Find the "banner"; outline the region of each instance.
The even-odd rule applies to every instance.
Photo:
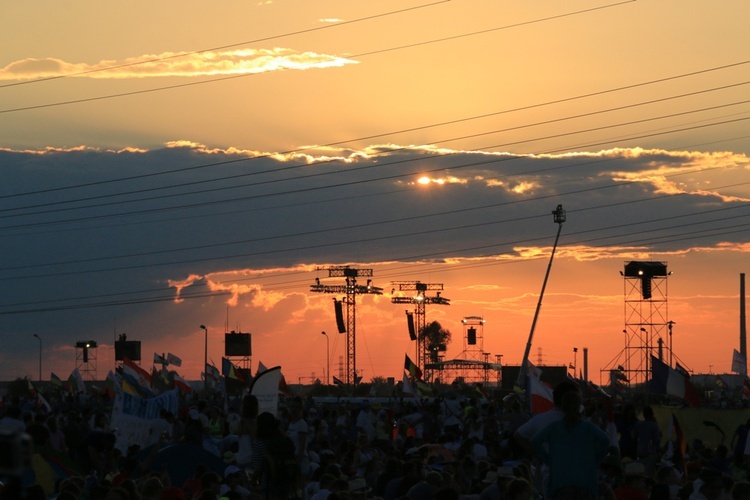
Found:
[[[125,453],[130,445],[150,442],[151,420],[158,418],[160,410],[163,408],[178,416],[179,406],[179,394],[177,389],[173,389],[152,398],[145,399],[127,394],[124,390],[117,390],[113,404],[112,415],[110,419],[110,425],[113,429],[117,438],[116,447]]]
[[[280,365],[279,366],[257,373],[250,388],[250,394],[254,395],[258,401],[258,413],[268,412],[276,416],[278,412],[279,386],[282,377]]]

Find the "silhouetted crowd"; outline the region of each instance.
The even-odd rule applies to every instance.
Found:
[[[530,416],[519,397],[443,399],[342,400],[334,404],[316,403],[312,398],[288,397],[280,402],[276,415],[259,411],[258,401],[251,394],[228,401],[219,397],[182,397],[177,414],[164,410],[148,424],[148,437],[137,443],[121,443],[110,424],[111,400],[58,401],[49,412],[38,406],[35,399],[3,398],[0,422],[1,499],[118,500],[297,499],[324,500],[381,498],[385,500],[470,499],[560,499],[653,500],[750,499],[750,472],[747,443],[750,420],[733,431],[730,442],[708,447],[698,440],[688,443],[666,437],[649,405],[583,398],[579,385],[567,380],[554,388],[554,410]],[[175,452],[165,461],[169,449]]]

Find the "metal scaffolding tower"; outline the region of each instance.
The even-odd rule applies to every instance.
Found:
[[[357,381],[356,360],[356,296],[363,294],[382,294],[382,288],[373,286],[369,278],[366,285],[357,284],[357,277],[373,277],[373,269],[360,269],[347,266],[334,266],[327,269],[329,278],[344,277],[346,281],[346,285],[325,285],[320,283],[320,279],[316,277],[316,283],[311,286],[311,292],[324,293],[346,294],[342,300],[346,307],[346,322],[345,326],[337,311],[337,323],[339,323],[339,333],[346,332],[347,354],[345,383],[354,385]]]
[[[675,323],[668,318],[668,278],[672,273],[668,271],[666,262],[631,261],[625,263],[624,269],[621,273],[624,281],[624,335],[625,347],[618,355],[603,371],[622,373],[631,386],[638,384],[648,385],[651,375],[651,355],[672,367],[674,359],[672,340],[672,330]]]
[[[417,294],[411,297],[401,296],[392,296],[391,302],[397,304],[415,304],[413,328],[410,315],[408,309],[406,312],[409,323],[409,330],[412,340],[416,340],[415,356],[417,365],[422,369],[430,362],[430,353],[424,337],[422,333],[426,325],[426,304],[449,305],[450,299],[440,296],[444,285],[441,283],[437,284],[423,283],[419,281],[394,281],[390,283],[394,287],[393,292],[397,290],[402,292],[407,291],[413,291]],[[430,296],[427,295],[427,291],[436,291],[436,296]]]
[[[84,381],[93,381],[97,379],[97,349],[98,345],[96,341],[90,340],[81,340],[76,342],[75,346],[76,350],[76,367]]]

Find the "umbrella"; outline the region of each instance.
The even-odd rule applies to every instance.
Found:
[[[192,475],[196,466],[202,464],[206,466],[207,470],[215,472],[222,477],[227,464],[219,457],[194,444],[182,443],[175,443],[166,446],[158,450],[151,460],[145,464],[149,470],[159,472],[165,469],[170,478],[171,485],[182,486]],[[153,451],[153,447],[149,447],[136,454],[135,458],[144,462]]]

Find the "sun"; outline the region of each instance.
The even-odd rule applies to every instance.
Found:
[[[439,184],[441,185],[445,183],[445,179],[433,179],[429,177],[425,176],[419,178],[417,182],[422,185],[428,185],[432,183],[435,184]]]

